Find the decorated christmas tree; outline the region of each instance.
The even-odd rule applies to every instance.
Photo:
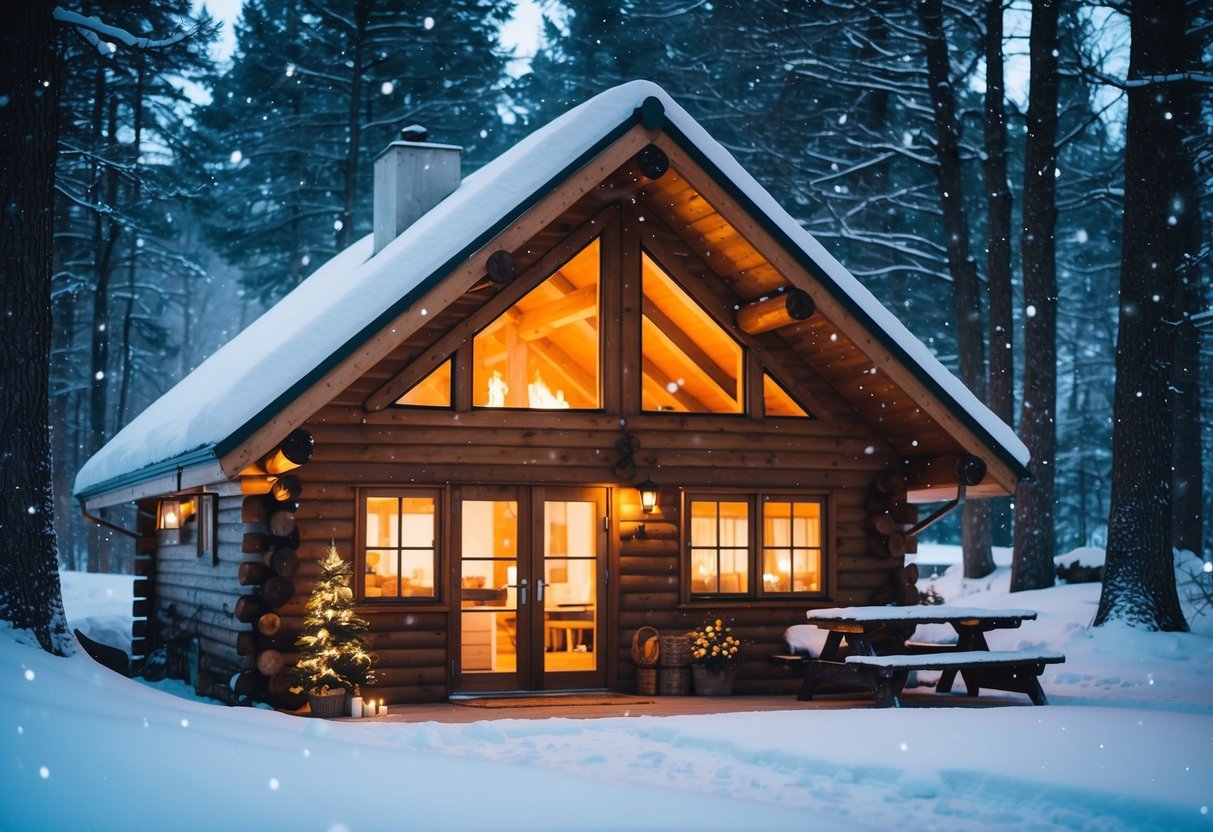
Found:
[[[321,562],[321,573],[307,602],[303,628],[296,642],[302,655],[297,664],[304,686],[309,689],[340,688],[351,690],[356,686],[366,686],[374,683],[373,656],[368,652],[365,639],[369,623],[355,614],[353,608],[353,593],[350,585],[351,565],[339,555],[333,543]]]

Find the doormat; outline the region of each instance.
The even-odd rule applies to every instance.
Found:
[[[584,694],[506,697],[488,697],[469,699],[455,699],[450,701],[455,704],[471,707],[493,709],[516,708],[554,707],[651,704],[655,699],[621,694],[603,693],[605,694]]]

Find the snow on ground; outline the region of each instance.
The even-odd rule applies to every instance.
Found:
[[[1083,584],[1009,596],[1005,568],[988,579],[966,582],[953,570],[931,582],[950,604],[1037,609],[1040,619],[990,637],[995,649],[1059,649],[1067,663],[1047,669],[1043,682],[1052,704],[1039,709],[1008,693],[1006,707],[951,707],[943,696],[926,706],[879,711],[856,699],[854,708],[817,708],[788,699],[788,711],[702,716],[480,721],[472,723],[335,723],[289,716],[264,709],[230,708],[185,697],[180,683],[145,684],[111,674],[81,653],[68,659],[53,658],[5,630],[0,640],[0,830],[253,829],[336,832],[388,829],[500,830],[731,829],[888,830],[1213,830],[1213,788],[1205,771],[1213,748],[1213,621],[1196,616],[1191,634],[1144,633],[1121,627],[1087,629],[1098,600],[1098,584]],[[130,608],[129,577],[64,574],[65,599],[71,623],[101,640],[122,629]]]

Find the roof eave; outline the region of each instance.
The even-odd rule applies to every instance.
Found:
[[[214,447],[202,447],[123,475],[87,487],[76,492],[74,496],[90,511],[146,498],[152,498],[184,490],[215,484],[229,479],[220,466]]]

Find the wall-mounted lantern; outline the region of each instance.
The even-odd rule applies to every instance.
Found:
[[[646,479],[638,488],[640,495],[641,508],[644,514],[651,514],[655,509],[657,505],[659,490],[657,485],[650,479]]]
[[[160,501],[158,505],[157,524],[157,529],[164,531],[179,531],[182,521],[182,504],[180,500],[174,499]]]

